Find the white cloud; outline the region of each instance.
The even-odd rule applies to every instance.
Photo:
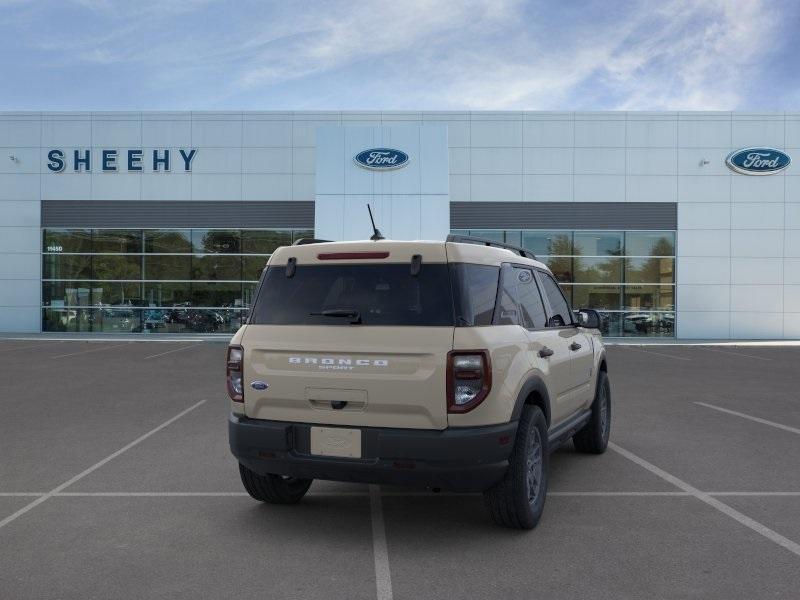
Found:
[[[645,1],[587,2],[580,6],[516,0],[468,0],[462,1],[410,0],[380,4],[337,1],[220,4],[206,0],[187,0],[180,3],[151,0],[122,4],[101,0],[77,0],[79,16],[70,25],[42,33],[34,27],[23,43],[48,53],[50,63],[104,69],[114,65],[113,77],[136,79],[138,85],[161,98],[181,98],[207,108],[239,108],[242,103],[275,107],[276,90],[282,92],[280,103],[311,108],[568,109],[734,109],[750,103],[749,88],[782,36],[779,12],[764,0],[731,3],[727,0],[670,0],[657,4]],[[791,84],[783,97],[792,98]]]

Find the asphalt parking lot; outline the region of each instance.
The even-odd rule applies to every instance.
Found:
[[[315,481],[308,496],[296,507],[259,505],[244,494],[227,442],[223,343],[194,341],[54,341],[41,339],[0,341],[0,598],[345,598],[394,599],[445,598],[798,598],[800,583],[800,347],[613,346],[608,350],[613,399],[612,448],[602,456],[577,455],[570,446],[557,451],[551,462],[550,493],[540,527],[528,533],[494,527],[484,510],[481,497]]]

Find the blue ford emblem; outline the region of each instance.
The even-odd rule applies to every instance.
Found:
[[[266,382],[258,380],[251,382],[251,387],[256,390],[266,390],[269,386]]]
[[[399,150],[388,148],[375,148],[361,151],[354,157],[354,161],[361,167],[372,170],[388,170],[397,169],[405,166],[409,160],[408,154]]]
[[[753,147],[737,150],[728,155],[726,162],[727,166],[734,171],[742,174],[751,175],[767,175],[777,173],[787,168],[791,164],[791,159],[788,155],[778,149]]]

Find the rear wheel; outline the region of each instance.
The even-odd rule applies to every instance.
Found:
[[[596,393],[592,406],[592,413],[589,420],[584,427],[573,436],[573,442],[576,450],[585,453],[601,454],[606,450],[610,434],[611,418],[611,397],[609,380],[606,371],[599,371]]]
[[[263,502],[275,504],[293,504],[299,502],[308,490],[313,480],[288,477],[272,474],[260,475],[249,469],[240,463],[239,466],[240,476],[245,489],[252,498]]]
[[[542,514],[547,491],[549,454],[547,447],[547,429],[545,417],[537,406],[527,405],[523,410],[509,463],[509,467],[503,479],[484,493],[484,500],[494,521],[501,526],[522,529],[531,529],[536,526]]]

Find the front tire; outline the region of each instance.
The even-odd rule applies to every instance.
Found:
[[[240,463],[239,466],[240,476],[244,487],[250,496],[256,500],[267,503],[276,504],[294,504],[300,501],[308,490],[313,480],[288,477],[272,474],[260,475],[249,469]]]
[[[509,467],[503,479],[484,493],[485,503],[494,521],[498,524],[509,528],[532,529],[537,525],[543,512],[547,491],[549,456],[547,441],[547,427],[545,418],[541,410],[536,406],[526,405],[523,410],[509,463]]]
[[[606,371],[599,371],[596,393],[591,409],[592,413],[589,420],[584,427],[573,436],[573,443],[577,451],[584,453],[597,454],[605,453],[609,440],[611,421],[611,397],[609,380]]]

